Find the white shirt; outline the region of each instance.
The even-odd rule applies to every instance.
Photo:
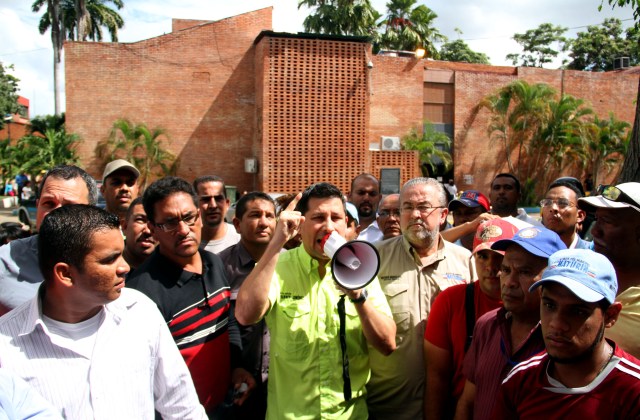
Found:
[[[219,228],[226,228],[226,232],[224,237],[220,239],[216,240],[211,240],[203,246],[201,244],[201,247],[210,252],[216,254],[233,245],[237,244],[240,240],[240,236],[237,232],[232,224],[222,222],[225,223]]]
[[[360,240],[366,241],[370,243],[374,243],[379,241],[383,239],[383,234],[378,225],[376,220],[372,222],[372,223],[359,233],[357,239]]]
[[[55,407],[66,419],[155,419],[154,408],[159,411],[164,419],[206,419],[204,409],[200,404],[188,370],[156,305],[139,291],[125,288],[118,299],[104,306],[104,316],[98,330],[91,358],[84,357],[65,346],[65,340],[48,329],[43,320],[40,300],[37,296],[0,318],[0,366],[21,377]]]

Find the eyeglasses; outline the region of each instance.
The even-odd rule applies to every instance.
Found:
[[[416,210],[422,215],[429,215],[436,209],[441,209],[445,206],[433,206],[425,205],[421,204],[416,206],[407,203],[402,206],[401,212],[405,214],[411,214]]]
[[[602,187],[601,195],[605,198],[612,201],[617,202],[622,202],[633,206],[638,208],[638,203],[617,187],[613,186]]]
[[[199,196],[199,201],[203,203],[206,203],[211,201],[211,199],[214,199],[217,203],[221,203],[225,201],[226,199],[224,195],[220,194],[218,195],[212,196],[202,195],[204,196]]]
[[[392,209],[385,209],[379,210],[378,215],[378,216],[383,217],[389,217],[392,215],[398,217],[400,216],[400,209],[394,208]]]
[[[172,220],[164,223],[158,224],[159,223],[154,223],[157,227],[165,232],[171,232],[176,230],[180,226],[180,222],[184,222],[188,227],[194,226],[197,221],[199,217],[199,213],[191,213],[181,218],[176,220]]]
[[[542,199],[539,203],[541,207],[550,207],[554,205],[555,204],[556,205],[558,209],[566,209],[566,208],[575,206],[575,203],[573,203],[567,199],[563,199],[563,198],[555,200],[546,198]]]

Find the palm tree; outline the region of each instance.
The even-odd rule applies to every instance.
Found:
[[[593,173],[594,181],[594,185],[598,185],[597,177],[599,172],[602,167],[610,171],[613,165],[620,162],[624,158],[629,144],[630,138],[629,132],[630,124],[616,119],[613,113],[609,113],[609,119],[599,119],[596,115],[590,124],[586,124],[583,128],[583,132],[587,140],[587,149],[590,157],[589,166],[589,172]]]
[[[552,99],[555,92],[551,87],[543,83],[531,85],[522,80],[516,80],[493,94],[486,97],[480,102],[479,107],[488,109],[491,114],[488,129],[488,133],[491,139],[501,141],[504,146],[509,170],[521,179],[526,179],[529,174],[523,162],[523,156],[527,151],[526,147],[533,138],[537,136],[548,116],[549,111],[548,102]],[[511,157],[513,150],[517,150],[517,167]]]
[[[52,129],[57,131],[65,129],[65,112],[60,115],[47,115],[43,116],[35,117],[29,121],[29,134],[41,134],[43,137],[48,129]]]
[[[61,97],[61,55],[64,41],[67,35],[72,40],[86,40],[87,36],[91,39],[101,41],[102,37],[101,26],[107,27],[112,41],[117,42],[117,30],[123,27],[124,21],[118,13],[104,4],[111,1],[119,10],[124,6],[122,0],[79,0],[78,6],[74,0],[35,0],[31,10],[37,14],[46,3],[47,10],[41,17],[38,28],[40,33],[44,34],[47,30],[51,30],[54,58],[54,79],[55,115],[60,114],[62,108]],[[76,6],[81,8],[80,12],[76,11]]]
[[[438,53],[434,44],[435,42],[446,41],[447,38],[438,31],[433,24],[438,15],[425,5],[419,5],[415,7],[417,0],[391,0],[387,5],[387,15],[383,23],[385,29],[380,42],[381,48],[395,50],[401,50],[412,51],[420,47],[425,49],[430,57],[437,57]]]
[[[144,190],[152,177],[175,174],[179,162],[174,155],[163,147],[161,143],[161,137],[166,137],[166,131],[160,128],[149,129],[144,123],[135,124],[125,119],[119,119],[114,123],[108,139],[98,144],[96,151],[97,156],[102,159],[105,164],[112,160],[120,158],[130,161],[140,170],[139,182],[142,190]]]
[[[299,0],[298,8],[305,6],[309,8],[315,8],[314,12],[308,15],[304,20],[303,25],[306,32],[335,35],[370,36],[375,38],[377,34],[376,29],[376,22],[380,16],[378,12],[371,6],[370,0]]]
[[[451,146],[451,139],[444,133],[436,131],[431,122],[424,121],[422,132],[415,128],[410,129],[409,134],[403,137],[404,150],[415,150],[419,151],[419,158],[421,163],[421,167],[424,176],[432,176],[436,173],[438,164],[444,165],[444,172],[450,171],[452,164],[452,157],[448,151]]]

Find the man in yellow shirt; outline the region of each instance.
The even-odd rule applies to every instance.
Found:
[[[327,183],[319,183],[309,187],[282,212],[273,237],[259,263],[241,286],[236,303],[236,316],[239,322],[246,325],[254,323],[265,317],[271,334],[270,366],[267,407],[267,418],[368,418],[365,385],[370,375],[369,352],[390,353],[395,349],[395,325],[385,298],[376,278],[364,289],[348,290],[337,287],[332,277],[330,261],[323,248],[323,238],[334,231],[344,237],[346,232],[345,202],[339,188]],[[303,246],[281,253],[282,246],[300,231]],[[341,321],[337,307],[344,304],[345,319]]]

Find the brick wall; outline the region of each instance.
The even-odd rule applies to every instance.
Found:
[[[124,117],[136,122],[144,122],[150,127],[164,127],[170,138],[169,149],[181,159],[178,174],[190,180],[203,174],[217,174],[225,178],[228,184],[237,186],[238,190],[253,189],[254,182],[253,175],[243,173],[244,158],[253,156],[255,136],[255,82],[253,41],[261,31],[271,29],[271,7],[219,21],[190,27],[193,22],[178,21],[173,24],[179,31],[154,38],[130,44],[110,43],[69,42],[65,44],[66,89],[67,97],[67,131],[79,134],[83,139],[79,152],[82,164],[95,176],[101,174],[102,168],[93,155],[97,142],[107,137],[114,120]]]

